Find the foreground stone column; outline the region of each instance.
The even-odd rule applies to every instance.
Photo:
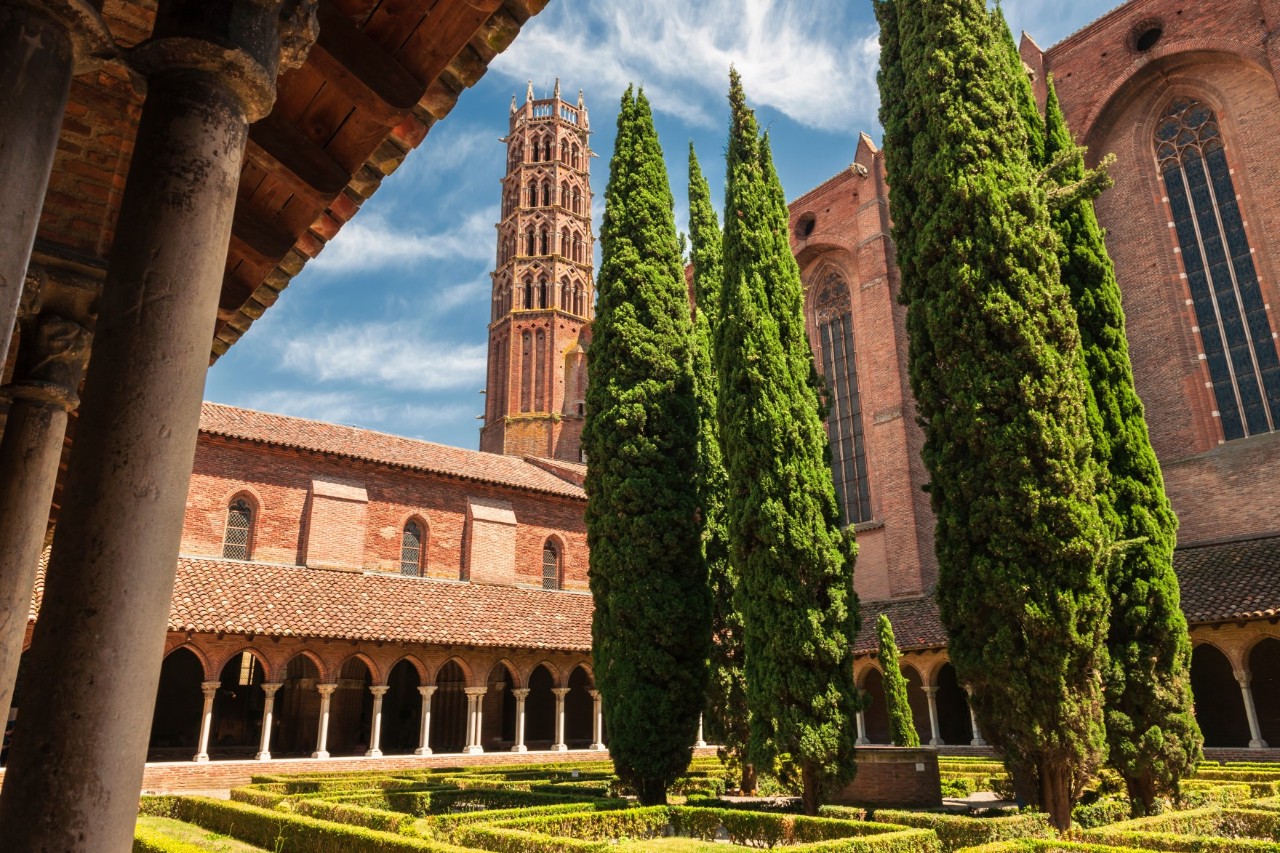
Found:
[[[276,693],[284,685],[281,683],[263,683],[261,686],[265,695],[260,744],[260,750],[255,757],[260,761],[267,761],[271,759],[270,746],[273,722],[273,710]]]
[[[1250,731],[1249,749],[1264,749],[1268,747],[1267,743],[1262,737],[1251,687],[1251,674],[1245,670],[1236,670],[1234,674],[1240,688]]]
[[[338,686],[336,683],[316,684],[316,686],[321,698],[321,704],[319,714],[319,722],[317,736],[317,746],[311,757],[317,759],[326,759],[330,757],[327,747],[327,739],[331,701],[332,696]]]
[[[969,710],[971,725],[972,737],[970,745],[977,747],[983,747],[987,746],[987,742],[983,739],[977,723],[976,716],[970,704]]]
[[[592,689],[589,692],[593,700],[593,742],[590,749],[596,751],[605,751],[606,747],[603,743],[603,730],[602,701],[600,691]],[[700,714],[697,746],[705,746],[702,735],[702,718]]]
[[[938,686],[925,686],[923,689],[927,698],[931,737],[929,744],[933,746],[943,745],[940,732],[936,696],[938,690]]]
[[[78,404],[77,393],[89,344],[89,334],[78,324],[47,313],[25,323],[13,383],[2,390],[12,400],[0,445],[0,720],[7,720],[23,646],[33,586],[47,527],[69,412]]]
[[[568,751],[565,741],[565,698],[570,688],[553,688],[552,691],[556,698],[556,710],[555,741],[551,747],[552,751]]]
[[[698,726],[694,748],[699,748],[707,746],[707,745],[704,739],[704,733],[703,729],[704,721],[703,715],[699,713]],[[596,691],[590,691],[594,694]]]
[[[531,690],[527,688],[513,690],[512,692],[516,700],[516,708],[515,743],[512,748],[512,752],[528,752],[525,743],[525,727],[526,701]]]
[[[220,681],[206,681],[201,684],[203,695],[203,704],[201,720],[201,726],[198,745],[198,751],[192,760],[196,762],[207,762],[209,758],[207,750],[211,729],[213,706],[217,690],[221,685]]]
[[[384,696],[389,690],[389,685],[370,686],[370,691],[373,696],[373,701],[370,745],[365,755],[369,757],[381,757],[383,753],[380,749],[381,721]]]
[[[160,667],[204,385],[249,123],[269,113],[280,56],[282,0],[159,0],[152,38],[134,48],[129,59],[147,79],[147,91],[111,249],[74,445],[65,482],[67,496],[49,564],[44,599],[29,655],[30,668],[43,676],[29,682],[0,796],[0,836],[11,850],[117,853],[130,850]]]
[[[422,704],[420,724],[420,746],[414,751],[415,755],[424,756],[433,754],[429,744],[432,698],[437,686],[418,686],[418,691],[422,698]]]
[[[483,697],[487,691],[487,687],[470,687],[464,689],[468,699],[468,738],[464,752],[468,754],[479,754],[484,752],[482,744],[482,717],[483,709],[482,705]]]
[[[863,710],[859,709],[856,713],[856,721],[857,735],[855,745],[865,745],[869,743],[866,733],[865,719]]]

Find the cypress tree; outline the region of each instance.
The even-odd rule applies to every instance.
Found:
[[[729,486],[726,502],[731,564],[739,568],[738,608],[742,616],[750,732],[749,754],[757,766],[768,766],[778,752],[800,769],[806,814],[816,814],[822,792],[851,778],[857,699],[852,677],[852,640],[857,628],[857,601],[852,589],[853,541],[840,530],[840,515],[824,454],[827,442],[811,377],[812,359],[805,332],[799,271],[789,246],[785,199],[753,112],[747,107],[738,73],[731,72],[730,98],[732,121],[728,150],[721,312],[715,333],[719,391],[719,425]]]
[[[1070,827],[1071,806],[1105,754],[1102,685],[1108,608],[1102,568],[1110,549],[1094,498],[1095,478],[1075,313],[1058,268],[1045,194],[1030,158],[1027,126],[1018,108],[1018,80],[982,0],[875,0],[882,36],[881,102],[895,241],[908,320],[911,383],[925,435],[923,454],[936,521],[937,596],[953,662],[962,681],[972,686],[972,706],[983,731],[1014,767],[1033,768],[1044,806],[1057,828]]]
[[[749,792],[756,788],[754,768],[745,755],[749,732],[743,664],[742,620],[734,602],[739,578],[730,561],[724,502],[728,483],[720,446],[717,413],[718,382],[714,368],[714,333],[722,289],[722,236],[706,181],[691,142],[689,149],[689,216],[695,309],[695,378],[699,401],[699,490],[704,522],[703,545],[712,596],[712,636],[708,701],[709,711],[721,736],[720,758],[741,772],[740,789]]]
[[[1150,812],[1157,794],[1176,794],[1178,779],[1192,772],[1201,755],[1202,738],[1193,714],[1189,672],[1191,649],[1187,625],[1179,604],[1179,588],[1172,561],[1178,522],[1164,490],[1161,471],[1149,437],[1142,404],[1134,386],[1125,333],[1121,294],[1092,203],[1084,197],[1054,212],[1063,282],[1069,287],[1078,318],[1085,364],[1099,422],[1094,438],[1094,460],[1107,475],[1098,491],[1099,510],[1112,538],[1128,545],[1109,565],[1108,580],[1112,611],[1107,643],[1110,661],[1106,679],[1106,720],[1110,762],[1125,780],[1136,813]],[[1068,183],[1086,178],[1084,159],[1069,132],[1050,78],[1045,118],[1046,160],[1066,152],[1071,159],[1060,177]]]
[[[883,671],[884,689],[891,733],[891,742],[897,746],[917,748],[920,744],[908,698],[907,684],[900,667],[900,655],[888,615],[881,613],[877,621],[880,665]]]
[[[596,679],[611,737],[610,751],[618,777],[635,787],[642,804],[664,804],[667,787],[688,765],[706,693],[710,629],[710,597],[702,551],[697,484],[689,474],[697,465],[698,410],[693,371],[694,338],[665,165],[647,100],[629,88],[622,101],[601,230],[602,250],[582,441],[588,460],[585,488],[591,588],[594,600],[593,639]]]

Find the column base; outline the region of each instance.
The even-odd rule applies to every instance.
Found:
[[[607,747],[602,743],[594,743],[589,748],[590,750],[600,752],[607,751]]]
[[[869,745],[870,741],[865,737],[858,737],[855,741],[855,746]]]
[[[209,757],[207,753],[199,753],[193,757],[192,761],[198,763],[209,762]]]
[[[567,744],[559,743],[561,744],[553,744],[551,747],[551,751],[560,752],[567,752],[568,750]]]
[[[428,756],[433,754],[432,750],[428,747],[421,747],[414,750],[413,754],[416,756]]]
[[[517,744],[512,747],[510,751],[517,753],[523,753],[528,751],[527,745],[521,744]]]
[[[928,745],[931,746],[940,746],[945,745],[945,742],[940,738],[930,738]]]
[[[970,745],[976,747],[986,747],[988,744],[982,737],[976,737],[971,740]]]
[[[271,755],[269,752],[263,751],[256,754],[256,760],[263,761],[267,761],[271,760]]]
[[[316,759],[327,759],[330,757],[330,753],[326,750],[320,750],[312,753],[311,758]]]
[[[1268,743],[1262,739],[1256,739],[1249,742],[1249,749],[1268,749]]]
[[[380,749],[370,749],[364,754],[366,758],[367,757],[376,758],[384,756]]]
[[[694,745],[695,748],[705,748],[708,744],[703,740],[697,740]],[[595,749],[594,745],[592,748]]]
[[[476,745],[468,746],[463,750],[464,754],[483,754],[484,750],[482,746]]]

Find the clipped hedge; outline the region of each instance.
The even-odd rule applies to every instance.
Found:
[[[565,804],[576,804],[581,808],[587,808],[604,799],[583,794],[565,792],[547,793],[497,788],[435,788],[424,790],[407,790],[385,789],[382,794],[390,809],[418,816],[427,816],[463,807],[479,809],[502,809]]]
[[[133,853],[208,853],[208,848],[168,836],[162,831],[156,828],[140,824],[135,827],[134,840],[132,849]]]
[[[1228,853],[1232,851],[1265,851],[1280,853],[1280,813],[1236,808],[1208,807],[1125,821],[1105,827],[1080,831],[1079,836],[1082,841],[1174,851],[1202,851],[1206,853]]]
[[[1126,799],[1107,797],[1085,804],[1079,804],[1072,809],[1072,819],[1074,824],[1081,829],[1094,828],[1128,820],[1132,814],[1130,801]]]
[[[331,821],[396,834],[412,834],[415,818],[407,814],[393,811],[387,811],[360,805],[341,803],[311,799],[299,799],[289,804],[294,813],[327,821]]]
[[[461,827],[525,817],[567,813],[583,811],[583,805],[579,803],[542,806],[455,813],[430,816],[422,822],[433,835],[455,842],[455,836]],[[607,810],[628,808],[631,804],[624,800],[599,800],[591,806],[598,810]]]
[[[1180,784],[1179,808],[1191,809],[1214,805],[1224,805],[1237,804],[1250,799],[1254,796],[1252,786],[1248,783],[1229,783],[1186,780]]]
[[[1148,848],[1122,847],[1056,840],[1023,839],[991,843],[962,849],[956,853],[1156,853]]]
[[[931,829],[937,834],[944,851],[953,851],[966,847],[998,841],[1028,838],[1051,838],[1053,833],[1046,814],[1033,813],[996,817],[981,817],[931,812],[878,809],[872,814],[875,820],[881,823]],[[820,813],[828,812],[824,806]]]

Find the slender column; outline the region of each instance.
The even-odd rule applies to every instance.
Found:
[[[478,754],[483,753],[482,738],[482,726],[483,698],[487,691],[487,687],[471,687],[465,689],[469,704],[469,724],[467,745],[464,751],[468,754]]]
[[[45,596],[29,654],[32,670],[43,675],[28,685],[0,798],[0,837],[16,850],[123,851],[131,848],[152,709],[160,668],[204,386],[249,123],[267,115],[274,100],[274,82],[281,59],[282,19],[292,30],[315,23],[313,16],[282,18],[282,0],[159,0],[152,36],[130,52],[130,63],[147,78],[147,95],[135,137],[132,163],[118,213],[66,484],[66,498],[46,576]],[[84,684],[103,684],[106,689],[86,690]]]
[[[1251,737],[1248,748],[1255,749],[1264,749],[1268,747],[1267,742],[1262,738],[1251,688],[1251,674],[1246,670],[1236,670],[1234,674],[1236,679],[1240,686]]]
[[[317,746],[311,757],[317,759],[328,759],[331,755],[327,750],[327,738],[330,714],[331,698],[339,684],[334,683],[316,684],[316,686],[321,698],[321,703],[319,715],[319,724],[317,736]]]
[[[414,751],[415,755],[423,756],[433,754],[429,744],[432,697],[437,688],[435,685],[417,687],[422,699],[422,704],[420,726],[420,746]]]
[[[196,762],[207,762],[209,758],[207,750],[211,729],[213,705],[217,690],[221,685],[220,681],[206,681],[201,684],[203,695],[203,706],[201,720],[201,726],[197,754],[192,759]]]
[[[970,703],[969,708],[972,736],[970,746],[983,747],[988,746],[981,734],[972,705]]]
[[[512,692],[516,700],[516,712],[515,743],[512,748],[512,752],[527,752],[525,741],[526,701],[531,689],[524,688],[522,689],[514,689]]]
[[[69,411],[78,404],[77,392],[89,343],[89,334],[80,325],[51,314],[24,320],[14,382],[2,390],[12,400],[0,445],[0,720],[7,720],[22,650],[33,585],[48,522]]]
[[[257,760],[266,761],[271,759],[270,751],[270,745],[273,722],[273,711],[276,692],[282,687],[282,683],[263,683],[261,686],[265,694],[260,749],[256,756]]]
[[[603,732],[602,699],[599,690],[591,689],[589,693],[593,700],[593,740],[590,749],[596,751],[603,751],[607,748],[603,743]],[[698,745],[705,746],[702,737],[702,720],[701,715],[699,719]]]
[[[707,747],[704,737],[704,721],[703,714],[700,714],[698,720],[698,726],[695,744],[694,743],[695,748]],[[594,696],[597,691],[591,691]]]
[[[924,686],[923,689],[926,695],[927,699],[931,734],[930,745],[934,746],[943,745],[943,741],[940,734],[936,695],[938,690],[938,686]]]
[[[553,688],[552,691],[556,698],[556,720],[555,731],[556,739],[551,748],[554,751],[568,751],[565,741],[565,698],[570,688]]]
[[[389,689],[389,685],[376,685],[370,687],[370,691],[373,696],[373,701],[370,745],[365,755],[369,757],[381,757],[380,742],[383,699]]]
[[[869,743],[866,733],[865,719],[863,710],[859,709],[856,713],[857,738],[854,745],[865,745]]]

